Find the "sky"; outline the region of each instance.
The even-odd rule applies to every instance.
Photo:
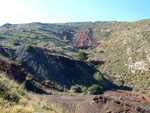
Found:
[[[50,23],[56,23],[75,22],[87,22],[92,21],[90,22],[99,21],[125,21],[132,22],[144,19],[150,19],[150,0],[0,0],[0,25],[2,25],[6,23],[16,24],[25,23],[35,22]]]

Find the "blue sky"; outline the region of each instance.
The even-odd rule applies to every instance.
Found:
[[[13,23],[11,24],[18,23],[41,22],[46,23],[56,23],[73,22],[98,21],[136,21],[144,19],[150,19],[150,0],[1,0],[0,7],[0,25],[7,23]]]

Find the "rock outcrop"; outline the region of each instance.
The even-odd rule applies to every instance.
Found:
[[[10,73],[14,75],[20,75],[22,66],[21,65],[14,62],[10,62],[2,59],[0,59],[0,70],[1,70],[7,73],[7,74]]]
[[[97,71],[94,67],[90,66],[84,62],[76,60],[72,60],[66,56],[52,55],[53,51],[37,47],[33,47],[35,51],[24,51],[25,45],[20,45],[22,46],[16,46],[16,49],[11,56],[12,56],[13,60],[20,62],[22,64],[18,64],[14,62],[10,62],[7,60],[0,60],[0,69],[5,72],[12,78],[16,80],[22,80],[22,82],[26,80],[25,87],[26,89],[30,91],[34,91],[38,93],[43,93],[43,91],[39,89],[36,83],[40,83],[42,85],[46,88],[54,89],[62,91],[64,87],[69,89],[72,85],[77,85],[75,84],[83,85],[88,87],[97,82],[93,76],[96,71],[97,73]],[[110,85],[112,88],[113,84],[103,78],[103,80],[108,84],[103,87],[105,89],[110,89]],[[31,85],[32,83],[32,88],[30,87]]]
[[[21,80],[26,78],[21,78],[24,76],[21,76],[21,73],[22,65],[19,64],[15,62],[11,62],[3,59],[0,59],[0,70],[4,72],[8,75],[9,78],[13,78],[19,81],[23,81]]]
[[[75,111],[79,112],[94,113],[148,113],[150,112],[150,108],[147,106],[150,104],[150,100],[142,99],[146,97],[144,96],[142,96],[143,98],[139,98],[139,94],[137,97],[137,94],[132,92],[119,90],[117,92],[117,90],[115,91],[109,91],[104,93],[106,94],[96,96],[92,99],[90,99],[81,103],[76,107],[78,109]]]
[[[139,71],[144,72],[144,71],[148,71],[148,65],[144,62],[146,61],[142,60],[134,63],[130,62],[128,65],[128,69],[130,69],[132,73],[134,73],[139,70]]]
[[[88,47],[92,47],[94,44],[93,35],[93,31],[83,31],[79,33],[80,34],[75,37],[74,38],[72,42],[73,46],[79,49],[87,49]]]
[[[22,46],[18,46],[14,54],[15,59],[18,60],[22,59],[23,63],[23,67],[26,72],[32,75],[37,78],[41,81],[50,80],[62,86],[68,87],[68,88],[75,84],[90,85],[92,85],[95,79],[93,79],[93,75],[97,70],[88,65],[84,62],[82,61],[72,60],[66,57],[55,55],[53,55],[45,53],[44,49],[36,47],[35,47],[33,52],[27,52],[23,51],[25,46],[23,44]]]

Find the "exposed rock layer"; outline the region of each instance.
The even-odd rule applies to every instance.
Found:
[[[92,47],[94,44],[93,35],[93,31],[83,31],[78,34],[80,35],[78,35],[74,38],[72,42],[74,47],[81,49],[87,49],[88,47]]]
[[[14,78],[20,81],[22,80],[21,72],[22,66],[22,65],[17,63],[8,61],[0,58],[0,70],[3,71],[8,75],[9,75],[10,78]]]
[[[52,55],[47,53],[42,49],[37,47],[34,48],[34,52],[24,52],[23,50],[25,46],[23,44],[22,46],[18,46],[14,54],[14,57],[19,60],[22,59],[23,65],[24,70],[40,80],[40,81],[49,80],[50,80],[59,84],[62,86],[69,87],[73,85],[74,84],[79,84],[86,85],[90,86],[94,82],[93,75],[97,70],[91,67],[84,62],[75,60],[72,60],[66,57],[56,55]]]

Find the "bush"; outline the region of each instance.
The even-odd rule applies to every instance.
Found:
[[[77,93],[81,93],[82,92],[82,88],[80,86],[76,85],[77,86],[71,86],[71,90],[70,88],[71,92]]]
[[[79,51],[76,58],[79,60],[87,60],[88,59],[87,55],[88,54],[82,51]]]
[[[88,88],[88,92],[91,94],[103,94],[103,88],[100,86],[96,84],[93,84],[92,86]]]
[[[103,80],[102,75],[100,72],[96,72],[96,74],[95,72],[93,76],[96,81],[97,84],[101,85]]]
[[[82,88],[82,93],[87,93],[87,88],[88,87],[84,86]]]
[[[34,47],[30,45],[26,45],[23,51],[26,52],[33,52],[34,51]]]

